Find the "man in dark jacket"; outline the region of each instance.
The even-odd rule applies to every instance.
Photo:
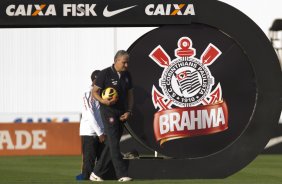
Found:
[[[104,125],[106,137],[105,145],[106,145],[103,151],[99,160],[90,176],[90,180],[95,181],[104,181],[101,177],[107,169],[106,169],[112,160],[118,181],[123,182],[132,180],[132,178],[128,177],[128,167],[120,152],[120,147],[119,143],[123,132],[123,123],[127,121],[130,116],[132,112],[133,102],[133,89],[131,77],[130,73],[127,71],[128,67],[129,59],[129,54],[125,51],[121,50],[116,53],[113,65],[101,71],[97,78],[95,85],[92,91],[93,97],[99,101],[101,105],[100,109],[101,115]],[[101,96],[102,91],[109,87],[114,88],[118,94],[118,99],[103,99]]]

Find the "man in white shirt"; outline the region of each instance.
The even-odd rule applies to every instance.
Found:
[[[82,151],[83,161],[82,172],[82,176],[84,180],[89,180],[90,175],[93,170],[96,161],[99,157],[101,153],[104,146],[105,137],[104,130],[104,126],[101,118],[100,111],[100,106],[99,102],[92,98],[91,92],[98,74],[99,74],[100,70],[95,70],[91,75],[92,85],[88,91],[84,93],[83,100],[82,117],[80,123],[80,134],[82,142]]]

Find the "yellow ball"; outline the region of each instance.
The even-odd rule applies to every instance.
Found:
[[[117,91],[113,88],[111,87],[106,88],[104,91],[103,89],[102,95],[101,95],[103,99],[107,99],[109,100],[114,99],[118,99],[118,95]]]

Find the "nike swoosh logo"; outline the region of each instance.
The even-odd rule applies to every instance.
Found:
[[[103,15],[106,17],[111,17],[118,14],[128,10],[138,5],[133,5],[135,6],[132,6],[116,10],[112,11],[110,11],[108,10],[108,6],[106,6],[103,12]]]

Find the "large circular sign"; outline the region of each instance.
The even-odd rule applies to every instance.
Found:
[[[133,136],[148,148],[163,155],[174,158],[175,162],[183,164],[183,171],[178,172],[190,178],[220,178],[229,176],[249,164],[264,148],[278,124],[279,117],[281,110],[282,77],[278,59],[274,49],[265,35],[256,24],[238,10],[219,1],[194,1],[196,16],[184,22],[173,25],[162,26],[144,35],[131,45],[128,50],[131,56],[130,69],[135,86],[134,90],[135,98],[134,115],[126,126]],[[167,173],[173,172],[177,166],[174,162],[164,161],[167,165],[161,165]],[[148,176],[158,168],[153,167],[147,172]]]
[[[141,141],[154,150],[166,156],[178,158],[195,158],[208,156],[224,149],[235,141],[244,131],[248,125],[255,106],[257,91],[255,74],[247,56],[244,51],[231,37],[217,29],[203,24],[193,24],[184,26],[165,26],[151,31],[135,42],[130,49],[131,58],[130,69],[135,84],[136,106],[137,115],[133,117],[130,126]]]

